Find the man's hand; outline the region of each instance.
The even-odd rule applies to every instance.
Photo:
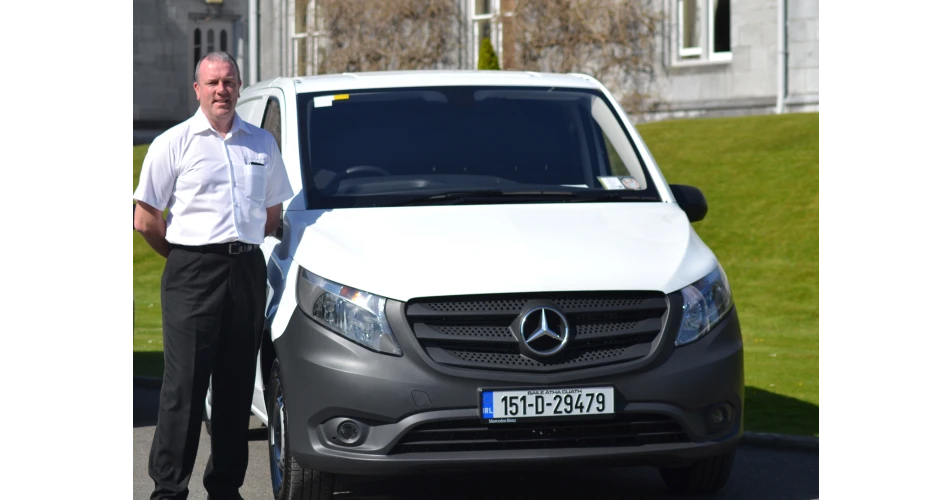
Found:
[[[281,222],[280,218],[281,214],[282,205],[278,204],[267,208],[267,216],[265,228],[265,237],[269,236],[273,236],[278,226]]]
[[[166,224],[161,211],[138,200],[134,215],[134,229],[139,232],[153,249],[163,257],[167,258],[170,251],[170,246],[166,239]]]

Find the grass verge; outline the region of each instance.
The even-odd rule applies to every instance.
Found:
[[[718,257],[728,277],[737,306],[745,342],[746,430],[818,436],[819,278],[818,234],[819,212],[819,113],[813,113],[658,122],[637,127],[669,182],[697,186],[707,198],[709,209],[706,219],[694,224],[697,232]]]

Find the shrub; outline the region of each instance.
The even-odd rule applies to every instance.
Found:
[[[499,70],[500,68],[498,58],[496,53],[489,38],[483,38],[481,42],[478,63],[478,70]]]

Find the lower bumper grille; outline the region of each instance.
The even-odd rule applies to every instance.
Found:
[[[404,453],[544,449],[569,448],[623,447],[684,442],[690,441],[678,422],[671,417],[653,414],[622,415],[612,420],[595,420],[583,422],[541,422],[521,424],[491,425],[483,424],[477,419],[460,420],[421,425],[408,432],[392,450],[391,455]]]

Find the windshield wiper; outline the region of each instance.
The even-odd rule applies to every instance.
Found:
[[[621,190],[613,191],[595,194],[590,196],[584,196],[583,198],[575,201],[627,201],[659,201],[657,197],[633,191]],[[591,193],[584,193],[587,195]]]
[[[511,200],[517,199],[560,198],[568,200],[578,194],[571,191],[538,191],[534,190],[522,191],[480,190],[460,190],[458,191],[450,191],[429,195],[425,195],[414,197],[402,202],[395,203],[395,206],[403,206],[432,203],[473,201],[480,200],[498,200],[502,199]]]
[[[477,201],[514,201],[518,200],[527,201],[555,198],[567,202],[635,201],[658,201],[656,197],[632,191],[615,191],[611,192],[597,191],[557,191],[535,190],[512,191],[494,190],[458,190],[414,197],[394,204],[396,206],[404,206],[435,203],[443,203],[447,204]]]

